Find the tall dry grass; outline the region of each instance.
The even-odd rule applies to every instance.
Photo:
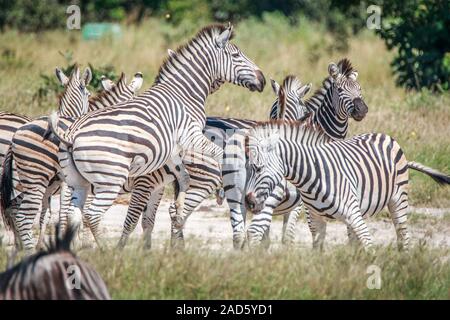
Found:
[[[331,52],[327,48],[335,40],[319,26],[305,21],[295,28],[291,27],[283,17],[273,14],[265,16],[263,21],[247,20],[235,27],[236,37],[234,41],[264,72],[266,76],[280,81],[288,74],[298,75],[303,82],[312,82],[314,88],[318,88],[326,75],[328,63],[346,56],[351,60],[359,72],[359,79],[369,111],[365,121],[358,123],[351,121],[351,134],[367,132],[382,132],[392,135],[402,146],[408,159],[418,161],[450,174],[450,94],[435,96],[428,92],[408,93],[395,85],[389,64],[393,55],[386,50],[382,41],[372,33],[364,32],[350,41],[350,50],[346,53]],[[52,97],[39,104],[32,98],[40,84],[39,74],[51,74],[55,67],[65,63],[58,51],[72,50],[77,62],[84,65],[90,62],[97,66],[112,64],[116,70],[131,75],[137,71],[143,71],[145,79],[144,88],[150,86],[164,57],[168,48],[173,48],[187,40],[186,34],[192,35],[201,25],[184,24],[176,28],[152,18],[140,26],[126,26],[121,39],[105,39],[98,41],[82,41],[80,32],[58,30],[37,35],[29,34],[20,34],[15,31],[8,31],[0,36],[0,109],[36,116],[46,114],[56,107],[56,99]],[[208,99],[207,106],[207,115],[215,115],[265,120],[274,97],[269,86],[261,95],[228,84]],[[410,199],[414,205],[423,206],[450,207],[450,188],[440,188],[428,178],[412,172]],[[5,50],[14,52],[15,56],[6,60],[3,55]]]

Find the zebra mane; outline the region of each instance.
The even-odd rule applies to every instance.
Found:
[[[89,104],[96,104],[97,102],[101,104],[104,99],[107,99],[107,97],[123,88],[126,88],[126,78],[124,72],[122,72],[118,81],[117,81],[115,86],[110,90],[105,90],[101,91],[98,95],[89,98]]]
[[[197,34],[186,43],[181,45],[175,50],[174,49],[174,53],[165,58],[162,64],[159,69],[158,73],[154,81],[153,86],[159,83],[165,71],[172,65],[174,60],[188,48],[192,46],[192,44],[198,40],[198,39],[205,38],[209,40],[219,35],[229,27],[221,24],[212,24],[202,28]],[[231,40],[234,36],[234,32],[232,32],[229,39]]]
[[[353,71],[355,71],[349,59],[345,58],[343,59],[342,59],[338,62],[338,66],[341,73],[343,75],[346,77],[350,75]]]
[[[292,121],[294,120],[276,120],[257,122],[257,124],[250,130],[248,135],[258,138],[266,138],[272,135],[276,131],[281,134],[284,138],[295,136],[297,142],[301,142],[303,136],[309,135],[309,137],[322,138],[327,139],[328,137],[320,126],[315,125],[309,118],[302,120]]]

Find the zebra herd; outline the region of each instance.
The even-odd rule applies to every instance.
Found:
[[[304,208],[315,247],[322,248],[326,229],[324,217],[342,220],[347,226],[349,239],[370,247],[372,241],[364,220],[387,206],[396,228],[400,247],[407,248],[409,237],[406,228],[408,169],[415,169],[427,174],[440,183],[450,184],[448,176],[414,162],[407,162],[399,145],[391,137],[381,134],[366,134],[347,139],[349,118],[362,122],[368,111],[357,80],[358,74],[347,59],[328,65],[328,73],[320,88],[309,98],[305,99],[311,88],[311,84],[303,85],[296,76],[287,76],[281,84],[270,82],[277,98],[271,107],[268,122],[206,116],[205,105],[207,97],[227,82],[258,92],[263,91],[266,81],[262,71],[231,40],[233,36],[233,26],[212,25],[204,28],[188,42],[174,51],[170,50],[151,87],[142,94],[136,95],[143,82],[143,74],[137,73],[128,85],[123,74],[116,84],[105,78],[101,80],[105,91],[93,98],[87,89],[92,77],[89,67],[81,75],[78,66],[69,77],[58,68],[55,74],[65,89],[59,100],[58,111],[50,116],[33,119],[9,113],[0,113],[1,210],[5,226],[14,232],[16,247],[29,251],[42,246],[48,217],[49,202],[51,195],[60,194],[59,222],[62,229],[82,227],[82,245],[89,245],[89,231],[99,246],[103,245],[99,227],[103,216],[120,194],[131,193],[130,202],[118,246],[123,248],[142,215],[145,246],[150,247],[155,216],[166,185],[173,182],[175,186],[175,198],[169,209],[171,220],[171,241],[173,246],[184,246],[183,229],[188,218],[201,202],[215,192],[218,203],[226,199],[229,205],[234,248],[263,243],[268,244],[270,226],[273,215],[283,215],[283,242],[292,243],[298,217]],[[40,235],[35,245],[32,229],[36,214],[40,214]],[[254,213],[251,223],[246,227],[246,209]]]

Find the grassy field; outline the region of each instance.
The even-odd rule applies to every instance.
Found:
[[[445,172],[450,172],[450,93],[436,96],[428,92],[409,93],[395,86],[389,63],[393,54],[387,51],[382,41],[367,31],[350,40],[350,50],[346,53],[333,52],[327,49],[334,40],[320,26],[306,22],[293,29],[282,17],[268,14],[263,21],[247,20],[235,27],[236,35],[235,42],[264,72],[266,76],[280,81],[288,74],[298,75],[303,82],[312,82],[315,90],[326,75],[328,63],[346,56],[351,60],[359,72],[359,79],[369,111],[365,120],[359,123],[351,122],[351,134],[367,132],[383,132],[391,135],[400,142],[409,160],[416,160]],[[118,72],[123,71],[130,76],[138,70],[144,73],[145,82],[142,90],[150,86],[158,69],[166,54],[166,50],[186,41],[200,26],[183,26],[176,28],[167,25],[158,20],[149,20],[138,27],[124,27],[122,39],[95,41],[82,41],[79,31],[54,31],[36,35],[8,31],[0,36],[0,109],[36,116],[46,114],[56,108],[56,99],[51,97],[39,104],[32,98],[41,84],[40,73],[52,74],[55,66],[64,65],[65,61],[58,52],[73,51],[74,60],[85,66],[89,61],[96,66],[113,65]],[[210,97],[207,104],[207,115],[265,119],[274,97],[269,86],[261,95],[228,84],[217,93]],[[410,202],[417,206],[450,207],[450,188],[440,188],[428,177],[412,172]]]
[[[450,299],[450,270],[448,250],[417,246],[409,254],[402,254],[391,248],[380,249],[374,256],[343,246],[339,246],[320,254],[307,249],[301,250],[295,249],[288,251],[276,250],[269,252],[225,252],[213,251],[191,242],[190,246],[184,251],[174,251],[167,247],[146,251],[137,247],[130,247],[124,251],[83,251],[78,254],[82,259],[89,262],[103,277],[114,299]],[[381,280],[379,289],[370,286],[376,283],[373,277],[378,268]],[[0,250],[0,266],[6,265],[6,254]]]

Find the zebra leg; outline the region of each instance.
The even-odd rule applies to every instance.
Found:
[[[409,234],[407,226],[407,219],[408,199],[407,192],[397,192],[398,196],[393,197],[388,204],[388,206],[394,226],[396,230],[397,236],[397,245],[399,250],[403,250],[407,251],[409,248]]]
[[[99,226],[104,213],[111,207],[121,191],[121,187],[125,181],[122,183],[115,186],[105,187],[96,187],[94,191],[94,197],[92,201],[85,214],[88,222],[89,227],[96,242],[99,247],[103,248],[104,246],[101,240],[100,231]]]
[[[44,241],[46,228],[48,223],[49,223],[51,217],[50,202],[51,197],[45,198],[44,196],[44,200],[41,213],[40,215],[39,224],[39,235],[36,247],[37,250],[41,249]]]
[[[33,239],[32,228],[36,214],[42,211],[42,200],[44,196],[45,192],[45,188],[39,187],[32,189],[28,189],[23,192],[23,199],[21,203],[15,219],[16,223],[17,232],[20,238],[20,241],[23,247],[27,252],[27,253],[31,253],[34,248]]]
[[[307,214],[307,220],[310,231],[312,235],[313,249],[318,249],[322,251],[326,234],[326,222],[323,217],[313,212],[309,213],[311,214]]]
[[[248,244],[251,249],[261,244],[264,238],[265,242],[264,245],[268,247],[267,240],[269,236],[269,231],[270,225],[272,221],[272,214],[271,210],[267,210],[263,209],[260,213],[254,214],[251,222],[248,228],[247,232]]]
[[[133,186],[133,190],[131,194],[130,202],[125,220],[123,225],[122,234],[117,245],[118,248],[124,248],[130,235],[134,231],[143,211],[144,213],[150,204],[151,208],[155,205],[148,203],[151,201],[157,201],[155,209],[155,214],[164,191],[164,185],[162,184],[155,186],[149,178],[151,176],[146,176],[135,179]],[[157,193],[156,199],[152,196]]]
[[[51,199],[52,195],[56,193],[60,188],[61,182],[58,180],[52,182],[47,189],[44,196],[42,210],[40,216],[40,221],[39,236],[37,244],[35,249],[41,249],[44,241],[46,228],[51,218]]]
[[[68,215],[67,215],[70,207],[71,199],[71,190],[70,190],[65,182],[64,181],[61,185],[60,194],[60,208],[59,213],[60,235],[61,237],[64,233],[65,234],[67,226],[68,220]]]
[[[174,205],[176,209],[175,219],[175,223],[177,223],[181,228],[184,218],[183,213],[185,200],[187,191],[189,187],[190,181],[190,176],[182,162],[176,164],[171,161],[166,164],[169,169],[173,174],[175,176],[176,182],[178,186],[178,194],[175,201]]]
[[[153,231],[156,213],[163,195],[164,193],[164,188],[159,188],[161,189],[156,190],[152,193],[148,202],[145,209],[142,219],[143,236],[144,244],[144,248],[149,249],[151,248],[152,235],[152,231]]]
[[[360,244],[356,235],[352,228],[348,225],[347,226],[347,233],[350,247],[351,246],[358,246]]]
[[[93,244],[90,232],[89,223],[88,219],[87,219],[86,215],[82,215],[82,225],[81,238],[82,248],[91,248]],[[88,194],[86,198],[85,203],[83,207],[83,212],[87,212],[87,210],[91,204],[93,200],[93,196],[92,194]]]
[[[291,245],[294,243],[295,239],[295,234],[297,222],[303,206],[298,206],[288,213],[284,214],[283,217],[283,222],[282,243],[285,245]]]
[[[361,214],[358,207],[357,211],[353,210],[351,214],[345,214],[344,217],[345,222],[349,227],[355,234],[357,238],[362,244],[365,250],[368,250],[373,244],[372,237],[370,233],[366,223]]]

